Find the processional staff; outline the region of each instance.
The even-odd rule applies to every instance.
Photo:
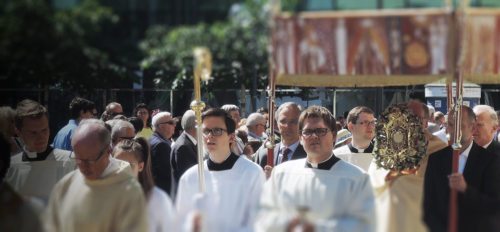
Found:
[[[268,107],[269,111],[268,128],[267,132],[268,136],[268,140],[267,140],[265,145],[267,149],[267,165],[271,166],[272,168],[274,165],[274,159],[275,159],[274,155],[275,139],[274,135],[275,113],[274,109],[275,107],[275,86],[274,79],[273,75],[270,75],[269,79],[268,94]]]
[[[459,57],[456,61],[456,65],[453,70],[453,78],[456,84],[456,93],[454,99],[454,132],[452,140],[453,155],[452,158],[452,173],[457,173],[459,165],[459,155],[462,148],[461,142],[461,130],[463,95],[463,66],[465,61],[466,49],[466,9],[468,6],[469,0],[462,0],[459,9],[454,16],[455,23],[454,26],[455,32],[451,35],[459,38],[455,47],[458,52],[457,56],[449,57],[454,61],[453,57]],[[458,231],[458,194],[456,190],[450,188],[449,215],[449,219],[448,232],[454,232]],[[452,88],[448,87],[449,92]],[[451,85],[451,81],[447,82]],[[448,94],[449,98],[452,94]]]
[[[195,96],[194,100],[190,103],[191,108],[195,113],[197,125],[197,138],[198,144],[197,148],[198,162],[198,166],[199,188],[200,193],[205,193],[205,182],[203,168],[204,170],[203,159],[203,151],[202,128],[201,113],[205,107],[205,103],[201,99],[201,80],[208,81],[210,77],[212,68],[212,59],[210,51],[206,48],[202,47],[194,48],[194,56],[195,60],[194,69],[194,90]]]

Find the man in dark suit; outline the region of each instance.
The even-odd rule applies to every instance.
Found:
[[[496,153],[494,154],[500,155],[500,143],[493,138],[498,128],[498,117],[495,111],[491,106],[485,105],[476,105],[473,109],[476,116],[476,129],[473,134],[474,138],[474,142],[480,146],[486,149],[491,153]]]
[[[301,111],[298,105],[292,102],[285,102],[276,110],[275,117],[281,136],[281,142],[275,145],[274,152],[274,166],[290,160],[295,159],[305,158],[307,155],[299,141],[299,132],[298,121]],[[267,149],[265,146],[261,146],[254,156],[255,158],[255,162],[259,164],[263,169],[266,169],[267,161]]]
[[[198,163],[197,155],[196,122],[195,112],[191,110],[187,110],[184,114],[181,120],[181,125],[184,130],[178,138],[172,148],[171,158],[174,177],[176,184],[179,183],[179,179],[186,170]]]
[[[156,185],[170,195],[172,191],[172,170],[170,162],[171,144],[170,140],[174,132],[176,123],[172,116],[169,112],[161,112],[152,117],[153,134],[149,140],[151,148],[151,167],[154,180]]]
[[[487,150],[473,142],[473,134],[475,130],[476,124],[474,112],[468,107],[462,106],[462,114],[461,129],[462,133],[459,163],[459,169],[457,173],[451,173],[452,167],[451,168],[453,150],[450,146],[430,155],[424,183],[424,220],[430,231],[447,231],[448,224],[449,202],[449,197],[450,189],[455,189],[458,193],[458,231],[500,231],[499,221],[500,217],[500,155],[489,153]],[[454,122],[453,117],[449,117],[448,127],[454,129]]]

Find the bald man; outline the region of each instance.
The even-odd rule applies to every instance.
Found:
[[[46,215],[46,231],[75,231],[92,231],[96,232],[115,231],[147,231],[147,225],[145,199],[140,185],[133,175],[129,163],[111,158],[110,154],[111,150],[110,143],[111,138],[110,133],[102,121],[93,119],[82,121],[75,131],[72,140],[72,146],[74,151],[70,157],[76,161],[78,169],[68,174],[56,184],[51,195]]]

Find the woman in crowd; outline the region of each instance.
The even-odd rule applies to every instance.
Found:
[[[150,111],[147,107],[147,105],[143,103],[140,103],[135,107],[134,112],[134,116],[138,117],[139,118],[143,121],[143,128],[139,133],[138,131],[137,137],[142,137],[148,139],[150,138],[153,133],[151,126],[151,122]]]
[[[174,211],[171,200],[166,193],[157,187],[155,187],[151,171],[151,165],[149,145],[144,138],[139,137],[131,140],[123,140],[113,149],[113,157],[130,163],[133,173],[137,176],[145,194],[148,204],[148,209],[149,231],[168,231],[173,228],[174,216]]]

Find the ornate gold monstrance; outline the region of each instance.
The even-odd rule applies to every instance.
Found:
[[[374,159],[378,166],[388,170],[400,172],[406,170],[414,169],[418,167],[420,161],[426,153],[427,141],[424,134],[424,129],[419,118],[410,112],[405,104],[399,104],[388,107],[382,114],[378,120],[376,127],[375,147],[373,151]]]

